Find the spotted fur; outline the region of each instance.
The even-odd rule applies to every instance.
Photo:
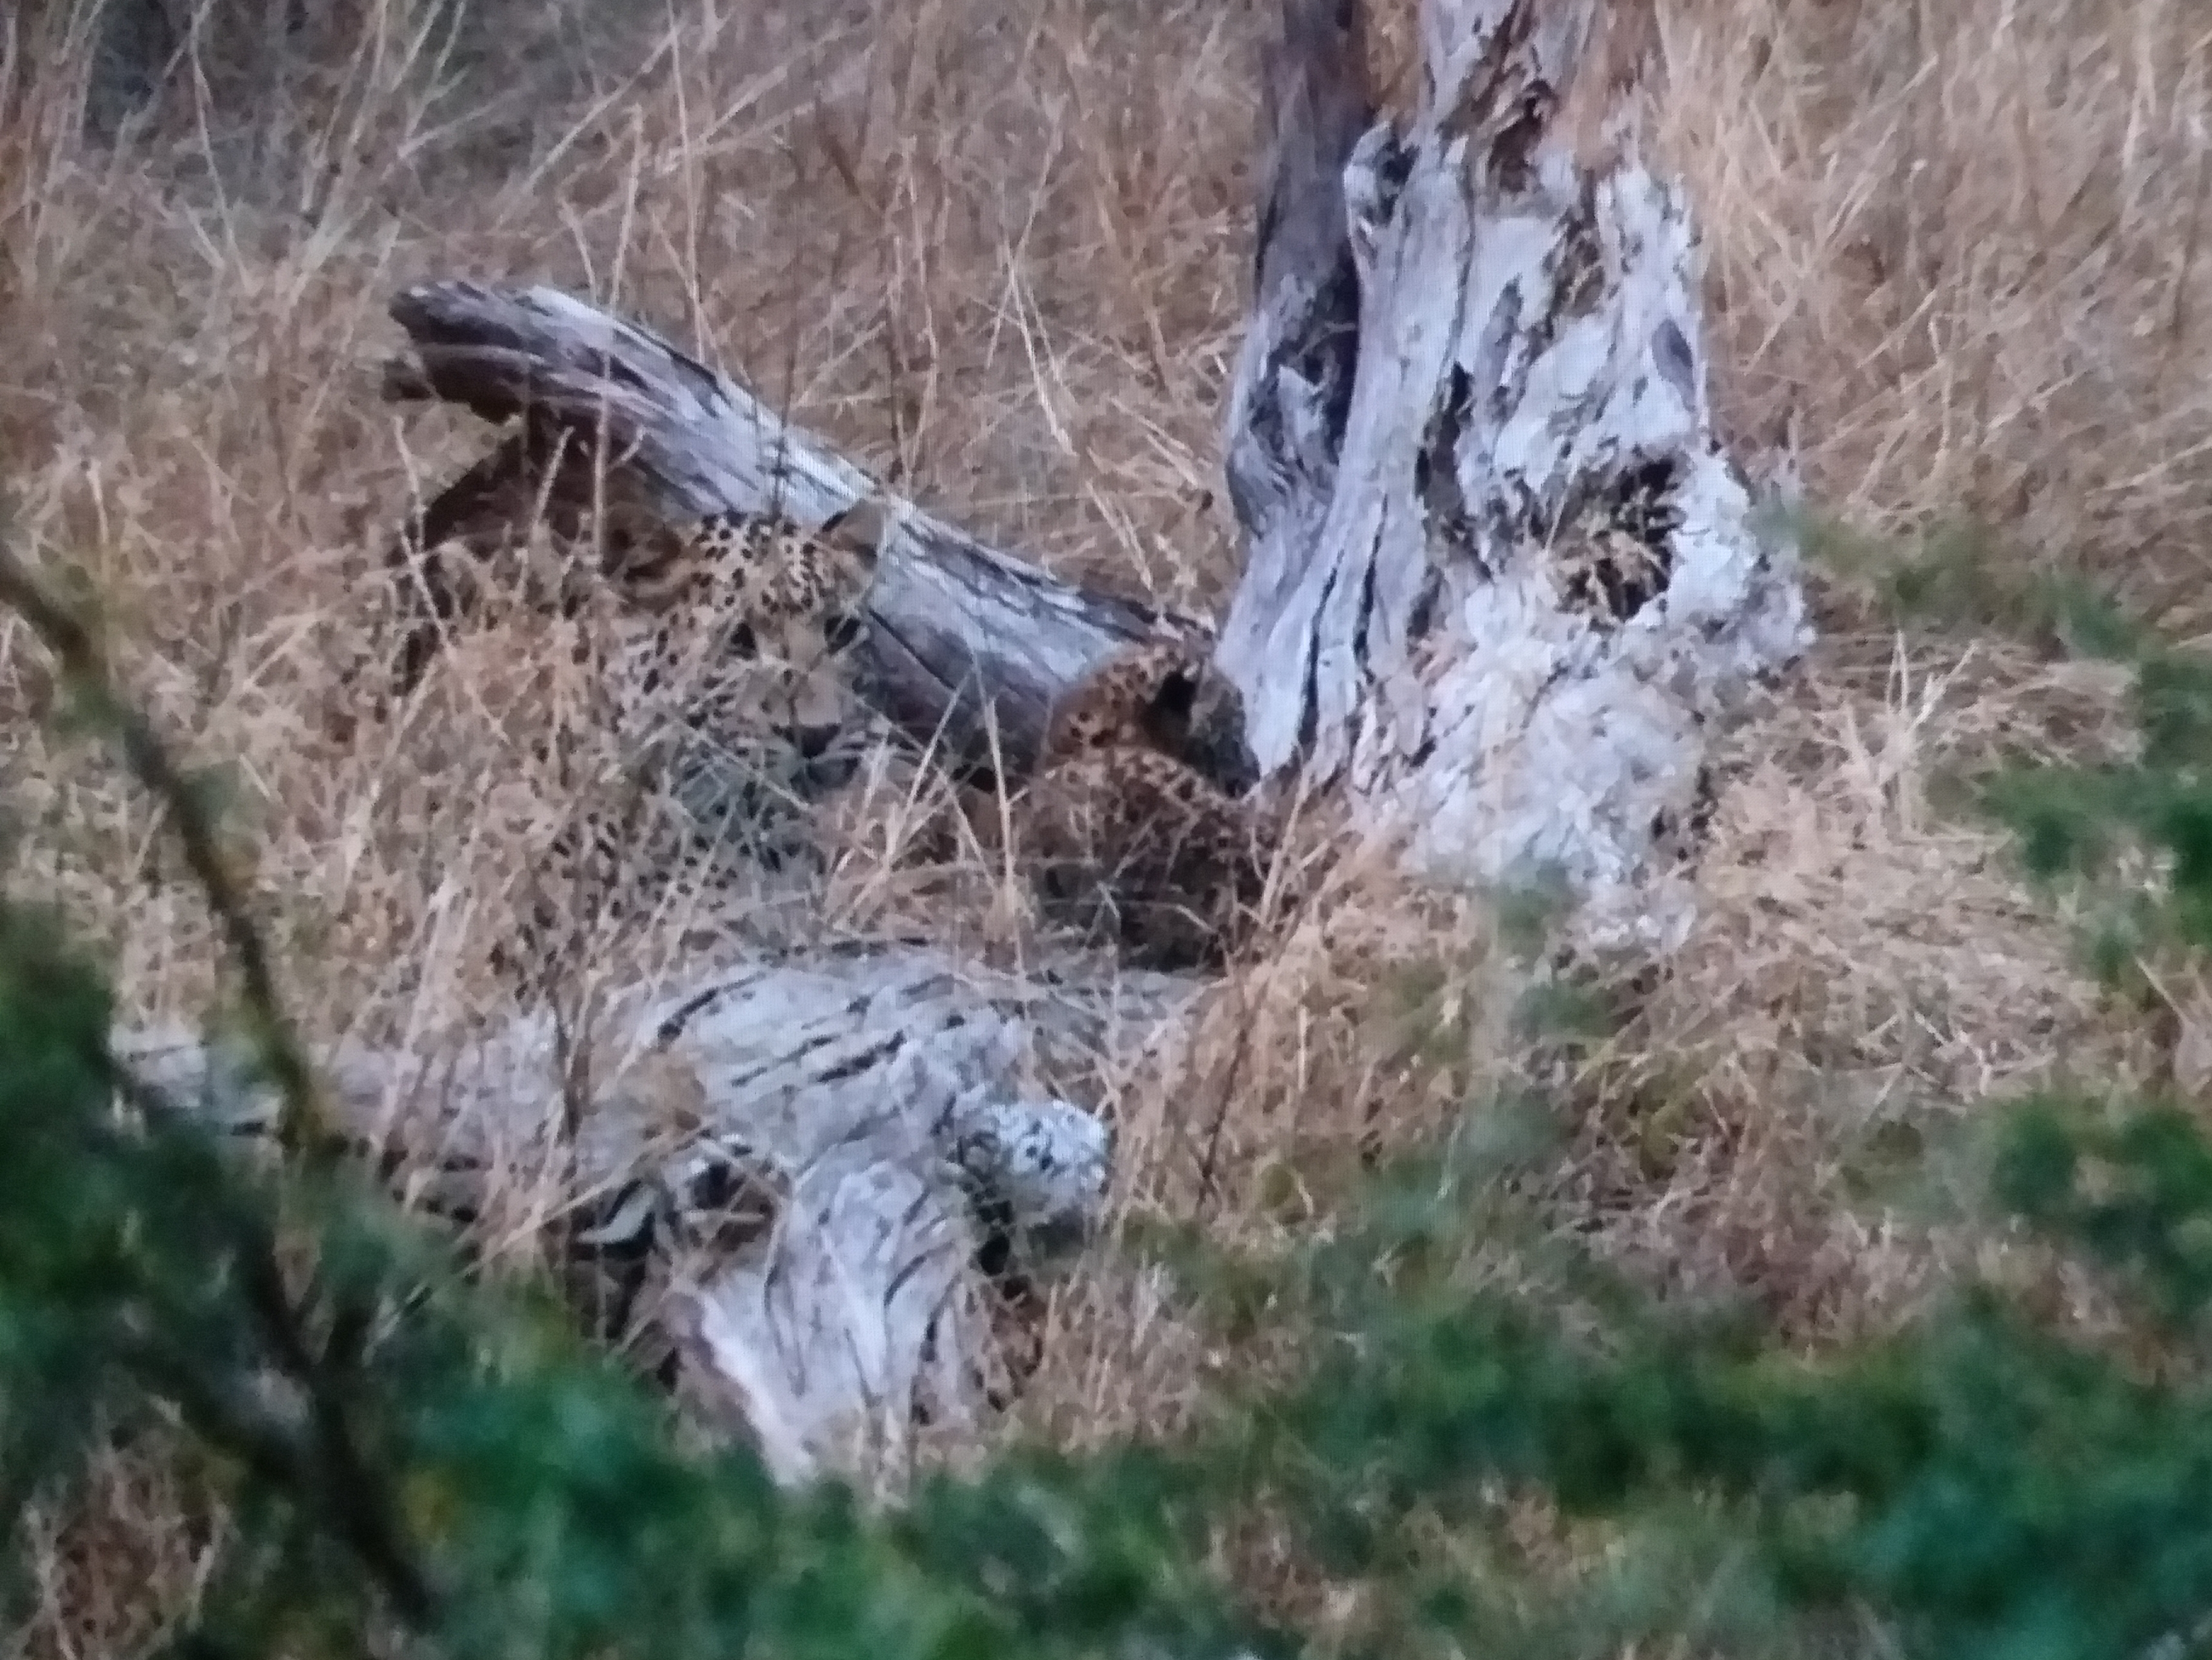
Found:
[[[1033,775],[1019,798],[1023,845],[1042,910],[1048,919],[1115,939],[1127,961],[1170,970],[1217,965],[1244,941],[1265,888],[1271,838],[1261,815],[1230,793],[1252,781],[1239,731],[1225,744],[1218,730],[1234,711],[1233,696],[1192,643],[1144,642],[1115,654],[1065,696],[1051,716]],[[1218,763],[1225,750],[1238,757],[1235,764]]]
[[[807,810],[850,775],[875,724],[853,685],[852,660],[883,526],[880,508],[868,502],[818,527],[800,526],[778,515],[715,515],[672,524],[617,495],[600,504],[597,559],[586,562],[556,538],[518,540],[505,526],[460,525],[420,555],[399,549],[410,604],[392,675],[394,693],[412,693],[454,626],[474,613],[495,575],[519,589],[525,604],[576,619],[601,727],[621,761],[611,776],[563,778],[580,803],[529,873],[515,935],[496,952],[500,967],[532,992],[544,989],[602,920],[631,921],[741,860],[770,867],[805,854]]]

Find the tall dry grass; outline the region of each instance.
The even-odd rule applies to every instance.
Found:
[[[461,654],[423,723],[349,746],[329,732],[341,672],[368,649],[385,526],[482,442],[446,414],[395,419],[358,371],[389,339],[382,305],[401,283],[448,274],[554,282],[653,320],[940,511],[1072,575],[1218,607],[1236,577],[1216,433],[1249,269],[1256,7],[1058,0],[691,0],[614,27],[597,8],[483,5],[477,31],[449,40],[403,0],[325,7],[296,51],[214,34],[140,131],[105,149],[79,137],[89,37],[58,1],[0,27],[0,453],[33,550],[93,579],[134,688],[198,756],[222,759],[310,1026],[436,1037],[499,995],[480,970],[509,881],[562,803],[514,728],[564,705],[557,642],[520,622]],[[2212,425],[2212,296],[2197,247],[2207,173],[2207,34],[2185,0],[1657,0],[1651,149],[1686,178],[1708,235],[1714,351],[1729,430],[1761,440],[1794,422],[1814,498],[1862,526],[1895,532],[1968,517],[2018,557],[2095,570],[2194,628]],[[2098,1007],[1986,830],[1937,811],[1932,781],[2005,745],[2094,747],[2112,733],[2112,689],[2094,672],[1993,641],[1890,635],[1842,587],[1822,589],[1827,640],[1730,746],[1698,930],[1680,964],[1579,1067],[1555,1198],[1590,1231],[1666,1286],[1747,1289],[1808,1336],[1887,1318],[1940,1264],[1940,1243],[1908,1219],[1838,1202],[1855,1151],[1887,1124],[1936,1120],[2060,1065],[2133,1064],[2135,1034]],[[1133,1205],[1170,1207],[1249,1238],[1325,1217],[1360,1148],[1427,1135],[1510,1054],[1492,961],[1471,906],[1352,881],[1267,964],[1236,978],[1180,1049],[1103,1058]],[[0,625],[1,765],[22,879],[58,890],[106,946],[131,1007],[188,1013],[208,992],[213,946],[140,800],[34,717],[51,698],[34,650]],[[1216,1361],[1154,1280],[1102,1268],[1062,1291],[1029,1416],[1070,1439],[1173,1418]],[[189,1595],[202,1551],[146,1471],[118,1466],[93,1514],[46,1549],[39,1652],[118,1653]],[[866,927],[888,885],[856,864],[792,926]],[[627,973],[666,958],[672,927],[605,942],[596,970]],[[1410,8],[1382,7],[1377,47],[1393,85],[1409,86]]]

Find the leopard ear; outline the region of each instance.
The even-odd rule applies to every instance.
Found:
[[[876,563],[890,525],[890,505],[880,497],[864,496],[823,522],[816,533],[824,540],[834,543],[860,558],[872,568]]]
[[[1156,740],[1176,744],[1188,730],[1200,690],[1200,675],[1194,667],[1185,665],[1171,668],[1157,685],[1146,708],[1145,724]]]

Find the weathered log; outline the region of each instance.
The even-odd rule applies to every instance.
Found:
[[[1597,936],[1662,940],[1682,923],[1647,881],[1701,806],[1707,723],[1752,682],[1790,663],[1810,642],[1792,544],[1761,522],[1743,472],[1714,437],[1692,225],[1683,192],[1647,173],[1623,131],[1620,160],[1595,171],[1578,161],[1559,116],[1591,28],[1592,0],[1425,0],[1422,25],[1427,95],[1405,131],[1386,120],[1364,130],[1356,0],[1285,0],[1282,40],[1268,66],[1273,136],[1251,324],[1231,400],[1225,438],[1232,501],[1248,538],[1248,566],[1223,628],[1217,662],[1243,694],[1249,746],[1261,772],[1342,784],[1375,829],[1404,828],[1417,870],[1486,884],[1561,875],[1589,900]]]
[[[1029,765],[1054,696],[1115,647],[1139,638],[1206,635],[1206,623],[1129,598],[1070,586],[890,496],[854,464],[775,414],[744,388],[651,331],[545,286],[508,291],[459,281],[413,287],[394,298],[390,312],[411,338],[410,354],[385,366],[385,396],[398,401],[443,398],[499,424],[520,417],[520,449],[535,458],[601,458],[625,486],[670,516],[775,511],[804,526],[819,525],[867,497],[884,504],[886,526],[859,661],[864,692],[904,733],[964,763],[1018,772]]]
[[[1024,1093],[1022,1071],[1066,1072],[1115,1024],[1172,1018],[1188,988],[1165,977],[1119,976],[1109,987],[990,974],[916,948],[788,962],[755,960],[698,976],[679,993],[630,991],[611,997],[593,1047],[603,1064],[583,1084],[580,1116],[550,1021],[529,1016],[452,1051],[407,1052],[346,1043],[317,1057],[331,1104],[347,1134],[410,1173],[412,1196],[467,1215],[551,1169],[565,1190],[601,1195],[599,1246],[659,1215],[669,1327],[691,1399],[719,1404],[781,1480],[797,1482],[827,1468],[866,1480],[896,1480],[910,1456],[918,1420],[955,1429],[977,1417],[991,1364],[987,1293],[975,1259],[985,1226],[1014,1231],[1028,1255],[1084,1236],[1097,1219],[1108,1175],[1109,1135],[1096,1117],[1063,1099]],[[228,1055],[179,1031],[120,1033],[117,1055],[170,1099],[216,1115],[226,1130],[258,1136],[272,1127],[276,1103]],[[702,1210],[702,1186],[721,1195]]]

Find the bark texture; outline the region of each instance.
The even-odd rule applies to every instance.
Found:
[[[1714,437],[1694,230],[1686,198],[1637,161],[1632,133],[1616,131],[1621,159],[1596,170],[1581,165],[1559,117],[1597,10],[1588,0],[1427,0],[1421,20],[1427,94],[1408,125],[1368,125],[1352,0],[1285,0],[1284,36],[1268,66],[1272,143],[1251,327],[1232,394],[1225,440],[1232,498],[1249,538],[1249,565],[1222,633],[1218,662],[1243,692],[1251,754],[1265,774],[1300,766],[1308,782],[1341,784],[1375,828],[1404,827],[1417,870],[1481,884],[1562,876],[1589,901],[1596,937],[1664,944],[1686,919],[1648,883],[1702,805],[1707,724],[1753,681],[1786,666],[1810,642],[1792,544],[1759,515],[1744,471]]]
[[[611,1000],[572,1129],[564,1067],[549,1021],[526,1018],[454,1051],[416,1052],[347,1045],[317,1057],[332,1109],[365,1152],[397,1155],[405,1192],[447,1213],[484,1213],[551,1167],[562,1189],[599,1196],[595,1249],[651,1240],[687,1394],[715,1408],[788,1483],[831,1470],[867,1481],[896,1481],[912,1456],[918,1420],[955,1433],[975,1424],[994,1365],[988,1291],[975,1262],[986,1227],[1010,1231],[1025,1258],[1083,1238],[1100,1216],[1112,1150],[1108,1128],[1086,1110],[1024,1085],[1025,1073],[1061,1076],[1115,1025],[1172,1018],[1188,988],[1164,977],[1121,976],[1109,988],[956,967],[930,951],[900,949],[792,962],[745,961],[672,992],[629,993]],[[273,1127],[276,1103],[223,1052],[177,1031],[118,1034],[118,1056],[173,1100],[216,1115],[225,1129],[252,1137]]]
[[[884,492],[856,465],[775,414],[740,386],[652,332],[547,287],[513,290],[450,281],[408,289],[392,301],[392,314],[411,337],[409,355],[386,366],[385,394],[396,400],[436,398],[459,403],[495,424],[520,421],[509,453],[526,471],[544,471],[587,500],[597,488],[591,475],[619,472],[623,488],[672,516],[776,511],[803,525],[818,525],[866,498],[883,505],[885,529],[860,660],[865,692],[906,733],[971,764],[1027,769],[1055,695],[1115,647],[1141,638],[1205,635],[1205,623],[1131,599],[1074,587]],[[427,523],[457,516],[465,504],[441,498],[424,510]],[[465,478],[454,492],[482,489]]]

